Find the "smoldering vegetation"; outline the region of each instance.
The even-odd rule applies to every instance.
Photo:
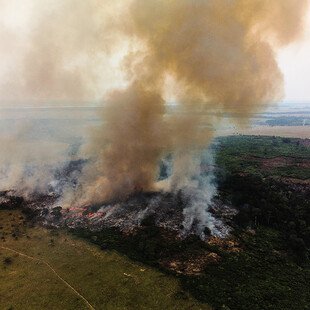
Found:
[[[59,255],[67,255],[70,267],[80,256],[85,270],[77,266],[74,270],[73,276],[79,275],[80,282],[86,287],[85,279],[94,284],[94,301],[98,298],[97,288],[111,287],[111,279],[118,277],[116,282],[120,285],[120,292],[113,286],[112,294],[117,300],[124,295],[128,306],[128,291],[123,289],[126,283],[141,295],[139,287],[143,286],[143,278],[150,284],[149,269],[163,271],[154,286],[166,287],[162,282],[167,277],[177,280],[181,286],[176,299],[184,302],[193,296],[205,308],[241,310],[256,309],[305,309],[310,296],[308,276],[310,235],[309,224],[309,170],[305,169],[310,164],[309,139],[295,139],[276,137],[248,136],[221,137],[212,147],[216,154],[214,174],[218,185],[218,195],[213,199],[209,213],[234,229],[226,239],[209,237],[202,241],[193,229],[191,236],[179,235],[180,231],[174,231],[174,224],[182,224],[182,214],[186,201],[182,194],[151,192],[137,192],[121,202],[112,201],[73,210],[66,216],[67,211],[57,207],[47,208],[54,202],[38,196],[31,201],[22,201],[20,205],[24,211],[25,227],[12,226],[11,216],[1,216],[0,235],[2,231],[2,245],[16,248],[22,245],[34,255],[48,253],[45,259],[58,261],[66,270],[71,270]],[[75,235],[74,240],[62,230],[52,229],[38,234],[42,229],[38,227],[32,230],[28,229],[31,213],[26,211],[28,207],[38,208],[36,222],[40,219],[54,228],[64,223],[72,228],[68,230]],[[172,174],[169,155],[160,166],[161,181]],[[117,254],[130,259],[131,270],[120,268]],[[87,249],[86,254],[78,243],[81,237],[97,246],[90,252],[90,244],[83,242]],[[109,290],[107,294],[99,294],[104,298],[99,307],[112,301]],[[95,271],[91,267],[98,266],[99,257],[109,258]],[[142,304],[134,294],[133,309]],[[210,164],[199,167],[202,174],[210,169]],[[234,215],[229,213],[231,204],[239,212]],[[104,282],[97,283],[99,270],[105,270],[99,278]],[[10,272],[16,267],[17,256],[13,261]],[[52,252],[38,251],[41,245]],[[170,287],[166,294],[169,301],[172,297]],[[73,247],[80,254],[68,253]],[[5,200],[13,202],[11,192]],[[157,304],[157,294],[150,305]],[[3,215],[15,212],[1,210]],[[94,262],[85,262],[90,256]],[[111,272],[107,275],[105,263]],[[22,272],[23,281],[29,282]],[[142,210],[147,210],[145,217]],[[150,212],[154,206],[155,213]],[[110,210],[110,216],[105,217]],[[111,260],[117,264],[111,265]],[[32,285],[28,290],[33,291]]]
[[[220,212],[211,214],[208,210],[216,206],[212,201],[216,193],[216,181],[214,175],[214,155],[212,149],[205,150],[202,156],[196,159],[201,162],[201,167],[192,181],[192,186],[188,182],[186,190],[181,188],[176,192],[165,191],[163,184],[169,180],[173,174],[172,155],[167,156],[159,161],[157,178],[158,190],[146,192],[141,188],[136,188],[135,192],[130,195],[95,203],[71,205],[71,200],[81,191],[84,170],[94,163],[92,158],[82,157],[83,141],[82,136],[64,134],[62,138],[67,137],[68,142],[71,138],[71,143],[65,144],[64,150],[56,156],[51,149],[57,145],[51,142],[44,144],[41,140],[48,132],[51,136],[54,130],[64,132],[64,128],[52,129],[46,126],[44,135],[41,130],[36,134],[33,128],[27,133],[23,131],[23,141],[19,141],[20,149],[15,149],[17,154],[23,154],[19,157],[4,158],[7,169],[1,170],[1,207],[22,207],[27,214],[45,225],[52,227],[86,228],[97,231],[105,227],[114,227],[124,232],[132,232],[143,225],[143,221],[151,217],[157,226],[173,231],[181,237],[190,234],[197,234],[204,238],[213,234],[219,236],[226,236],[230,229],[220,218]],[[33,144],[37,146],[34,150],[43,160],[30,161],[32,149]],[[29,148],[22,148],[22,146],[29,144]]]
[[[55,195],[55,203],[69,209],[118,201],[122,203],[132,196],[156,191],[176,195],[181,192],[184,202],[182,226],[185,231],[193,230],[202,236],[206,227],[216,235],[217,229],[213,215],[208,211],[217,190],[211,174],[201,177],[201,155],[211,142],[222,116],[228,113],[238,126],[245,124],[253,113],[282,98],[283,92],[283,78],[276,61],[276,52],[297,39],[303,31],[303,19],[307,5],[307,0],[286,0],[271,3],[267,0],[243,1],[148,1],[135,0],[125,1],[49,1],[43,3],[28,0],[28,22],[12,26],[3,14],[1,37],[11,37],[8,46],[20,51],[11,55],[4,49],[6,74],[1,78],[1,101],[6,105],[17,100],[22,103],[60,105],[66,103],[77,107],[82,100],[104,105],[105,109],[97,114],[99,124],[85,135],[82,143],[69,146],[67,141],[55,145],[43,141],[25,142],[25,134],[33,131],[32,124],[20,125],[14,134],[5,134],[2,144],[7,146],[1,150],[2,188],[26,197],[39,193]],[[161,160],[171,155],[171,174],[164,180],[159,180],[158,168]],[[176,103],[174,109],[167,113],[167,93],[171,93]],[[10,13],[16,9],[16,4],[5,1],[0,2]],[[70,169],[74,162],[79,168]],[[205,113],[211,109],[217,114]]]

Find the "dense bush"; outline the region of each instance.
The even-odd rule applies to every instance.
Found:
[[[247,175],[231,174],[221,185],[221,189],[232,203],[239,211],[235,218],[236,224],[243,228],[249,227],[256,228],[262,225],[267,227],[279,229],[286,237],[292,250],[300,256],[304,256],[306,252],[307,247],[310,248],[310,218],[309,191],[303,192],[295,191],[291,191],[289,186],[270,178],[265,178],[255,175]]]

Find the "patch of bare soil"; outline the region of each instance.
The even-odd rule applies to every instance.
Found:
[[[211,264],[215,264],[219,263],[222,259],[220,255],[214,252],[210,251],[202,254],[193,255],[193,254],[187,252],[186,256],[182,256],[178,255],[177,257],[162,259],[160,262],[161,265],[166,268],[177,273],[181,274],[194,276],[195,275],[199,275],[203,272],[207,265]],[[238,241],[234,239],[230,239],[226,238],[224,239],[216,237],[212,237],[206,242],[210,245],[216,246],[223,251],[230,253],[234,253],[239,252],[242,250]]]
[[[217,254],[213,252],[209,252],[209,253],[194,257],[190,258],[187,260],[183,260],[179,258],[172,259],[168,260],[162,260],[160,263],[162,266],[170,270],[180,274],[189,275],[200,275],[203,271],[207,265],[212,263],[214,264],[218,263],[221,259],[221,257]]]
[[[310,147],[310,139],[299,139],[300,144],[301,144],[306,147]]]
[[[289,166],[294,166],[302,168],[310,168],[310,160],[302,158],[290,157],[282,156],[271,158],[264,158],[252,156],[250,156],[246,158],[259,163],[260,163],[263,168],[275,168]]]
[[[229,240],[228,238],[224,239],[215,237],[211,237],[208,241],[208,244],[211,245],[215,245],[219,247],[222,250],[226,252],[233,253],[240,252],[241,250],[241,248],[239,242],[235,239],[230,238]]]
[[[288,184],[305,185],[310,185],[310,179],[303,180],[301,179],[285,177],[281,177],[281,181],[283,181],[283,182]]]

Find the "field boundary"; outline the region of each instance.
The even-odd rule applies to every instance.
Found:
[[[60,276],[56,270],[47,262],[41,259],[30,256],[24,253],[18,251],[11,248],[0,246],[0,249],[6,250],[12,252],[29,259],[29,260],[36,261],[44,265],[56,275],[59,280],[60,280],[75,293],[78,297],[82,299],[91,310],[95,310],[95,309],[85,297],[80,293],[71,285],[64,279]]]

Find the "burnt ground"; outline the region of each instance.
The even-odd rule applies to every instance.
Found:
[[[57,197],[52,195],[35,196],[26,200],[9,192],[1,193],[0,208],[23,208],[25,220],[54,228],[66,225],[70,232],[95,244],[103,251],[116,251],[134,260],[159,269],[180,279],[184,291],[191,293],[198,301],[209,303],[216,309],[246,310],[277,309],[307,309],[310,303],[310,273],[309,258],[310,236],[310,190],[307,176],[310,158],[308,146],[300,140],[269,137],[234,137],[217,144],[218,159],[215,169],[218,181],[219,191],[213,202],[210,212],[223,223],[231,228],[228,238],[215,238],[210,236],[204,240],[193,234],[181,235],[184,201],[176,195],[159,193],[139,193],[122,202],[111,205],[90,206],[78,211],[74,210],[63,211],[61,207],[48,209],[57,201]]]
[[[198,275],[202,273],[206,265],[216,263],[222,258],[212,250],[215,245],[224,251],[231,252],[237,252],[241,250],[239,244],[234,235],[226,238],[212,237],[206,229],[206,238],[203,242],[195,233],[195,222],[192,230],[184,234],[182,224],[184,218],[183,213],[184,203],[181,193],[175,195],[168,193],[139,193],[130,197],[125,201],[111,205],[93,206],[88,206],[80,209],[64,210],[60,207],[51,207],[57,201],[57,197],[52,195],[35,195],[26,199],[14,196],[13,192],[1,192],[0,197],[0,208],[12,210],[17,209],[22,210],[23,214],[20,219],[22,225],[41,225],[53,229],[57,228],[68,229],[73,233],[85,237],[100,246],[103,250],[114,249],[123,252],[126,256],[130,252],[134,253],[132,258],[138,258],[142,252],[144,258],[156,259],[153,263],[164,270],[185,275]],[[221,221],[219,225],[225,225],[229,228],[236,211],[232,208],[221,204],[220,200],[216,200],[210,212]],[[15,223],[12,227],[12,235],[18,237],[22,232],[22,227]],[[130,245],[132,251],[127,252],[127,245]],[[165,248],[157,248],[165,244]]]
[[[229,216],[226,223],[233,228],[228,238],[211,237],[203,240],[193,234],[183,237],[175,231],[159,226],[155,216],[150,215],[144,218],[136,230],[122,232],[115,227],[94,231],[82,228],[75,228],[71,231],[76,235],[87,239],[96,244],[104,251],[115,250],[132,259],[159,269],[180,279],[184,290],[190,293],[201,302],[209,303],[216,309],[246,310],[251,309],[306,309],[310,301],[310,288],[309,247],[310,243],[309,216],[309,188],[305,185],[286,184],[280,179],[268,179],[252,175],[231,174],[219,186],[219,194],[214,203],[224,207],[230,201],[239,212]]]

